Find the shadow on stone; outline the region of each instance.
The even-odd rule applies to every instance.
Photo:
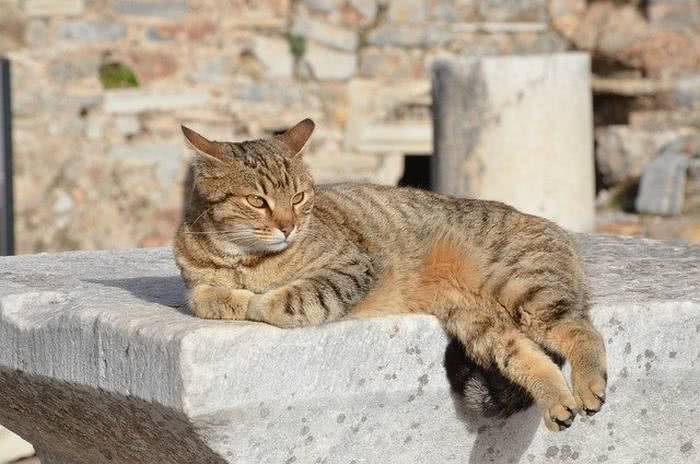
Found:
[[[109,287],[119,288],[127,291],[137,298],[146,302],[160,304],[174,308],[183,313],[190,315],[190,312],[186,304],[186,290],[181,277],[177,275],[163,277],[148,277],[98,280],[86,280],[88,282]]]
[[[84,387],[39,376],[25,374],[19,371],[0,369],[0,397],[4,398],[0,412],[0,421],[34,444],[43,463],[97,464],[107,462],[136,463],[186,463],[221,464],[226,462],[222,457],[212,451],[199,437],[193,426],[183,414],[161,405],[114,393]]]

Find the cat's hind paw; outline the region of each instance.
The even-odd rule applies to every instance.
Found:
[[[581,414],[591,416],[600,411],[605,402],[606,394],[606,379],[604,375],[592,375],[581,378],[573,377],[574,396],[577,404],[577,408]]]
[[[544,411],[544,422],[548,430],[553,431],[561,431],[569,428],[572,424],[576,415],[576,406],[572,398],[556,403]]]

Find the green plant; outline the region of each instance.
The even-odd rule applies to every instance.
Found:
[[[288,40],[290,47],[290,51],[296,60],[301,59],[304,55],[306,51],[306,38],[302,35],[294,34],[290,33],[288,36]]]
[[[130,67],[121,63],[115,62],[102,64],[99,69],[99,78],[102,84],[105,89],[124,88],[138,87],[139,85],[136,75]]]

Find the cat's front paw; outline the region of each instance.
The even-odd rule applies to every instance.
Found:
[[[248,290],[236,289],[230,289],[223,287],[219,287],[208,285],[199,285],[192,290],[190,294],[190,306],[194,315],[206,319],[233,320],[239,320],[244,319],[248,306],[250,300],[254,294]]]

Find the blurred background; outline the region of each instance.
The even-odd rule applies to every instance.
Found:
[[[591,53],[596,183],[597,231],[700,242],[700,3],[696,0],[45,0],[0,0],[0,53],[11,62],[12,116],[14,144],[15,229],[17,253],[103,248],[169,245],[180,216],[189,153],[184,149],[178,125],[185,124],[216,140],[239,140],[273,134],[308,116],[316,120],[317,128],[306,158],[319,182],[357,180],[431,188],[430,159],[432,148],[430,67],[435,58],[445,54],[471,57],[487,55],[536,54],[581,50]],[[682,170],[665,185],[682,196],[661,214],[640,214],[636,199],[644,170],[668,170],[663,155]]]

